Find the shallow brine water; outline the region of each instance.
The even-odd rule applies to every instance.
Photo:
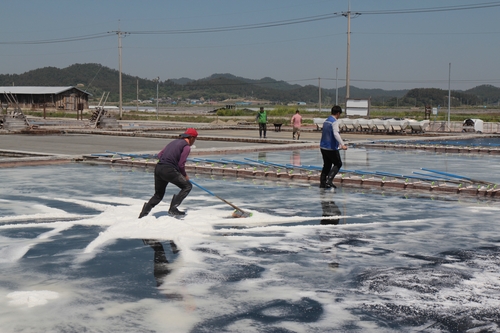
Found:
[[[178,189],[168,186],[165,200],[144,219],[136,219],[144,203],[153,193],[153,170],[72,164],[59,166],[1,169],[0,230],[0,332],[397,332],[402,331],[443,332],[498,332],[500,323],[500,231],[498,227],[499,204],[495,201],[471,198],[362,189],[339,188],[335,191],[323,191],[314,186],[260,180],[191,176],[198,183],[223,198],[252,213],[252,218],[230,219],[233,208],[195,187],[180,208],[188,210],[186,218],[176,219],[167,215],[170,198]],[[498,181],[498,160],[483,157],[375,151],[352,149],[343,156],[346,168],[406,173],[425,167]],[[320,165],[321,155],[316,151],[262,153],[223,157],[262,159],[272,162]]]
[[[496,148],[500,146],[500,137],[481,137],[479,138],[475,138],[453,139],[443,139],[435,140],[437,139],[423,140],[401,141],[401,142],[414,144],[433,145],[431,144],[440,145],[463,146],[468,147],[492,147]]]

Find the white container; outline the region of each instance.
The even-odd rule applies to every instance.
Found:
[[[480,119],[472,119],[474,122],[474,129],[476,133],[483,133],[483,121]]]

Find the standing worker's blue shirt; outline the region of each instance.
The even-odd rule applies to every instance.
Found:
[[[332,115],[330,115],[323,124],[322,133],[320,144],[320,149],[333,150],[338,150],[339,144],[339,143],[335,137],[334,132],[334,123],[338,120]]]

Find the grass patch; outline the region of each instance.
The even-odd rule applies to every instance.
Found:
[[[205,123],[209,123],[217,119],[213,117],[199,116],[189,116],[183,115],[177,116],[163,115],[158,117],[157,119],[156,115],[137,115],[127,112],[122,115],[122,120],[141,120],[154,121],[159,120],[157,121],[178,122],[182,122]]]
[[[148,113],[131,111],[123,112],[122,117],[123,120],[136,120],[177,122],[210,123],[217,119],[225,121],[232,120],[236,122],[244,121],[251,122],[255,122],[256,111],[245,109],[233,110],[235,109],[219,109],[216,113],[208,115],[190,115],[182,114],[178,115],[164,114],[160,114],[158,120],[155,113]],[[419,121],[424,119],[425,116],[423,110],[393,109],[380,109],[372,108],[370,111],[370,118],[411,118]],[[467,113],[468,110],[452,109],[450,115],[450,121],[463,121],[468,118],[475,119],[480,119],[486,122],[500,122],[500,110],[495,110],[481,111],[473,113]],[[268,119],[268,123],[280,123],[288,125],[297,108],[292,106],[282,106],[272,110],[267,110]],[[330,112],[308,111],[304,111],[299,108],[303,117],[303,124],[313,124],[313,118],[327,118]],[[76,119],[76,112],[66,111],[46,111],[46,118],[59,118]],[[430,121],[448,121],[447,110],[440,109],[437,117],[431,114]],[[43,111],[37,111],[23,110],[25,115],[43,118]],[[87,111],[83,115],[83,120],[88,120],[92,113]],[[119,120],[119,116],[114,110],[111,115]]]

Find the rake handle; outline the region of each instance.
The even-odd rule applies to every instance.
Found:
[[[235,205],[220,197],[216,195],[212,192],[204,187],[191,180],[190,181],[190,182],[199,188],[213,196],[224,202],[232,207],[237,210],[243,212],[241,213],[245,213],[245,211]]]

